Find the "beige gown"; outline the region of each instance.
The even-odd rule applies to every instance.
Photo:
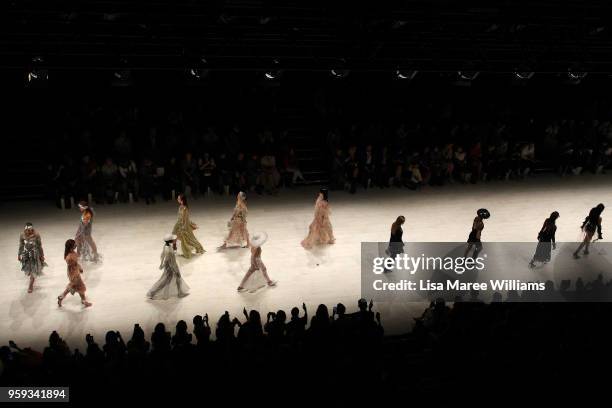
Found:
[[[309,232],[307,237],[301,243],[304,248],[310,248],[316,245],[334,244],[335,240],[330,219],[330,210],[328,202],[320,197],[316,200],[314,218],[309,227]]]

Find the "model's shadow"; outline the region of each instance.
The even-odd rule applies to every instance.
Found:
[[[309,249],[304,249],[307,257],[307,265],[310,267],[317,267],[326,263],[330,255],[329,254],[330,247],[334,245],[316,245]]]
[[[9,317],[11,318],[11,322],[10,326],[12,331],[17,331],[27,322],[27,318],[31,318],[33,327],[37,327],[45,322],[44,321],[51,309],[47,306],[54,303],[49,295],[42,289],[35,288],[34,293],[28,293],[24,290],[23,294],[17,299],[12,302],[9,309]]]

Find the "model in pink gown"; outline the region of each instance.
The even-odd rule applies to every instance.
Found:
[[[330,219],[330,211],[328,200],[328,193],[327,189],[321,189],[321,190],[316,201],[314,218],[309,227],[309,231],[308,235],[301,243],[304,248],[309,249],[316,245],[334,244],[335,240]]]
[[[246,194],[243,192],[239,192],[233,214],[229,222],[228,221],[229,232],[222,245],[218,249],[224,249],[230,247],[249,247],[249,234],[248,234],[246,217],[248,212],[246,204]]]

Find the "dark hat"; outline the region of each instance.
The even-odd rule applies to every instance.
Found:
[[[482,218],[484,219],[488,219],[490,217],[490,213],[487,209],[483,208],[477,210],[477,215]]]

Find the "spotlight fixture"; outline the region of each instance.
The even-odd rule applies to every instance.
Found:
[[[397,70],[396,68],[395,74],[396,78],[402,80],[412,80],[417,75],[418,71],[416,70],[402,70],[398,68]]]
[[[458,78],[459,80],[464,81],[472,81],[476,79],[479,76],[480,72],[478,71],[459,71],[457,72]]]
[[[514,73],[514,77],[519,80],[526,80],[531,79],[534,75],[535,73],[531,71],[532,72],[526,71],[515,71]]]
[[[31,86],[36,86],[45,85],[48,79],[48,69],[44,65],[44,60],[42,56],[36,56],[32,58],[32,62],[26,73],[26,85]]]
[[[580,82],[582,80],[587,76],[587,72],[581,71],[577,71],[570,69],[568,69],[568,77],[570,81],[576,81]]]
[[[201,57],[195,64],[186,70],[186,74],[189,79],[196,80],[201,80],[208,76],[210,71],[208,62],[205,57]]]
[[[344,78],[348,76],[350,72],[350,70],[346,68],[346,61],[344,58],[340,58],[337,63],[335,67],[331,69],[331,75],[336,78]]]
[[[282,75],[282,69],[280,69],[280,63],[278,59],[274,59],[272,62],[272,69],[265,71],[264,75],[266,79],[271,80],[275,80],[279,79]]]

